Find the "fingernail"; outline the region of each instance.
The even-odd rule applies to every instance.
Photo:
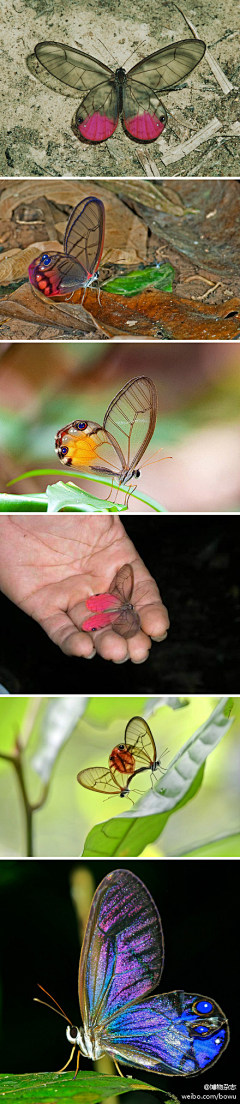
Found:
[[[167,638],[168,634],[166,630],[165,634],[160,636],[161,637],[157,637],[155,636],[151,638],[156,642],[160,642],[163,641]]]
[[[84,657],[88,660],[91,660],[96,654],[96,649],[95,649],[88,655]]]
[[[149,653],[142,659],[136,660],[132,659],[132,663],[136,664],[134,665],[139,665],[146,662],[146,661],[149,657]]]
[[[115,662],[115,664],[119,665],[123,664],[128,661],[130,657],[129,656],[128,654],[124,659],[117,661],[118,660],[113,661]]]

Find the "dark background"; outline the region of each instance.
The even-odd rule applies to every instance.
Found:
[[[237,868],[235,860],[152,860],[120,862],[91,860],[74,863],[70,860],[1,861],[0,866],[0,983],[2,987],[2,1072],[16,1073],[59,1069],[70,1056],[70,1047],[65,1036],[65,1023],[47,1008],[33,1003],[33,996],[41,995],[37,987],[38,981],[57,999],[73,1023],[80,1024],[77,985],[79,949],[77,922],[69,891],[69,876],[74,866],[85,865],[94,873],[96,886],[109,871],[122,865],[142,879],[154,898],[161,914],[165,941],[165,963],[161,985],[162,992],[180,988],[214,998],[229,1018],[231,1035],[230,1044],[218,1062],[205,1074],[186,1079],[147,1074],[151,1084],[174,1093],[204,1093],[204,1084],[236,1083],[238,1027],[236,989],[236,954],[238,942],[236,912],[236,890]],[[88,1060],[81,1056],[80,1069],[90,1069]],[[146,1081],[146,1072],[140,1070],[135,1075]]]
[[[39,625],[2,595],[0,599],[1,625],[5,627],[1,635],[0,652],[0,678],[11,692],[60,693],[92,692],[93,683],[95,693],[189,693],[233,693],[238,688],[239,670],[239,624],[240,616],[239,583],[240,541],[238,515],[205,515],[150,517],[139,515],[123,520],[124,527],[159,585],[163,601],[169,610],[171,627],[168,638],[163,644],[153,644],[148,660],[144,665],[134,665],[129,662],[119,666],[96,657],[90,662],[83,659],[66,657],[49,639]]]

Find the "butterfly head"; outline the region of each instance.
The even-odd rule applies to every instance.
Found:
[[[67,1039],[71,1044],[79,1047],[84,1056],[94,1061],[95,1061],[100,1057],[103,1052],[97,1041],[96,1034],[89,1030],[80,1028],[79,1029],[72,1025],[68,1025],[66,1032]]]
[[[83,467],[91,463],[95,453],[96,443],[94,436],[101,427],[96,423],[82,419],[78,419],[67,425],[57,432],[55,439],[55,450],[60,461],[67,466]]]

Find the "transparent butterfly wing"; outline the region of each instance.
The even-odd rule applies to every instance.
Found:
[[[118,123],[119,113],[119,98],[117,86],[115,79],[113,77],[108,80],[95,86],[83,100],[75,115],[75,132],[85,141],[98,143],[107,140],[115,131]]]
[[[119,794],[127,788],[126,775],[119,772],[114,772],[114,775],[111,770],[104,767],[91,767],[79,772],[77,776],[78,782],[85,788],[102,793]]]
[[[136,141],[148,143],[154,141],[162,134],[167,122],[167,112],[161,101],[155,91],[141,83],[128,77],[126,83],[123,87],[123,125],[124,129],[131,138]]]
[[[123,1064],[139,1067],[168,1075],[194,1076],[209,1068],[220,1057],[228,1042],[229,1036],[228,1024],[223,1012],[215,1002],[195,994],[188,994],[182,991],[176,991],[171,993],[153,997],[137,1003],[133,1002],[126,1008],[121,1009],[108,1019],[104,1008],[104,1022],[98,1031],[98,1040],[103,1050],[110,1053]],[[208,1014],[198,1014],[197,1007],[205,1003],[209,1006]]]
[[[44,41],[37,44],[35,48],[35,54],[38,60],[49,73],[68,86],[79,90],[86,91],[114,76],[110,68],[86,53],[53,41]]]
[[[97,1034],[106,1026],[111,1016],[115,1016],[130,1002],[148,994],[155,988],[160,979],[163,965],[163,937],[160,918],[155,904],[143,883],[129,871],[121,868],[104,877],[95,894],[90,911],[81,953],[79,969],[79,999],[84,1029],[97,1030]]]
[[[48,253],[48,263],[43,262],[43,255],[39,255],[30,265],[28,270],[30,283],[39,291],[43,293],[47,298],[54,297],[67,293],[71,294],[79,288],[85,285],[87,276],[86,269],[76,260],[72,260],[63,253]]]
[[[128,481],[131,477],[150,441],[155,428],[157,413],[157,394],[155,386],[148,377],[140,376],[130,381],[119,391],[110,404],[106,412],[102,425],[120,446],[124,457],[124,467],[119,476],[120,485]]]
[[[137,716],[130,719],[126,727],[125,732],[124,742],[127,748],[131,749],[133,753],[136,765],[140,764],[150,768],[153,766],[156,761],[156,745],[150,729],[147,723],[143,718]]]
[[[119,569],[115,575],[109,588],[109,593],[115,595],[123,603],[130,602],[134,584],[134,575],[132,565],[130,564],[125,564]]]
[[[100,262],[104,241],[104,236],[105,216],[104,205],[101,200],[95,197],[87,197],[78,204],[72,212],[67,224],[64,240],[64,250],[68,257],[81,264],[87,275],[92,275],[96,270]]]
[[[188,40],[181,40],[153,53],[134,66],[129,72],[128,77],[133,82],[143,83],[146,87],[157,92],[163,89],[169,90],[190,73],[200,61],[204,55],[206,48],[205,42],[198,40],[192,39]]]

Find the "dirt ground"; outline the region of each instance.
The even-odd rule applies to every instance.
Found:
[[[233,0],[195,0],[194,7],[182,0],[182,9],[191,21],[234,87],[228,94],[224,94],[205,59],[182,84],[182,88],[162,95],[168,113],[168,124],[162,138],[147,146],[132,142],[125,135],[120,121],[113,138],[96,146],[79,142],[71,128],[71,120],[82,97],[49,75],[36,60],[34,50],[36,43],[45,39],[59,41],[83,50],[98,58],[115,70],[120,64],[128,70],[143,57],[157,49],[191,36],[183,17],[170,0],[158,5],[155,0],[138,0],[138,5],[130,7],[128,0],[90,0],[72,0],[68,3],[52,0],[5,0],[5,13],[2,18],[3,44],[0,52],[3,102],[3,121],[1,137],[0,170],[3,176],[136,176],[151,175],[139,158],[147,155],[153,162],[153,176],[240,176],[239,133],[239,32],[237,6]],[[164,153],[192,137],[216,118],[220,124],[217,134],[203,142],[193,152],[185,154],[180,160],[164,163]]]

